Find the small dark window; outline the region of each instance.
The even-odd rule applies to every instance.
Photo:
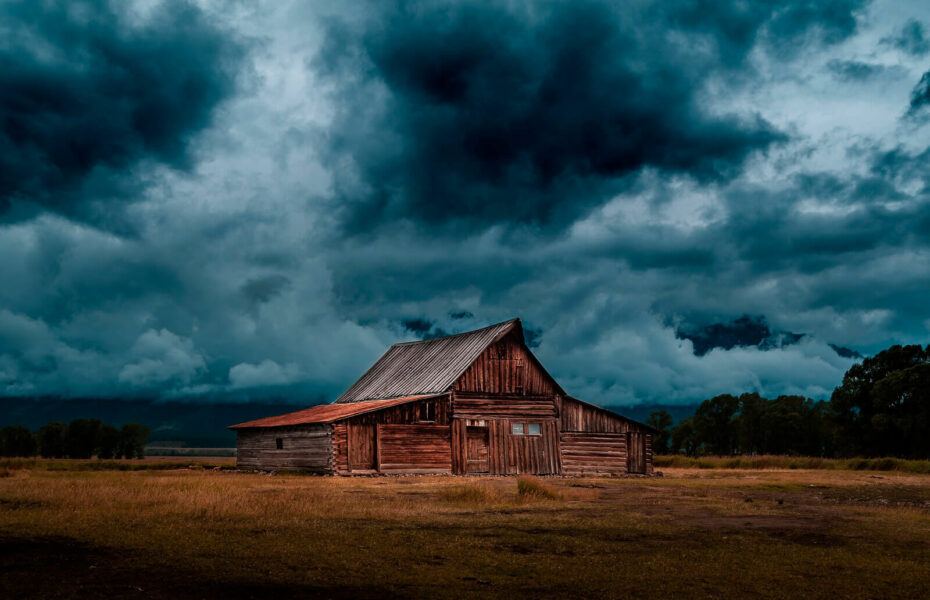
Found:
[[[433,422],[435,421],[435,403],[431,402],[425,402],[420,405],[420,412],[419,419],[420,421]]]
[[[538,423],[531,423],[527,425],[527,435],[541,435],[541,425]]]
[[[283,439],[281,438],[276,438],[275,443],[276,441],[276,449],[280,450],[283,449]]]

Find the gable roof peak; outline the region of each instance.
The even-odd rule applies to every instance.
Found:
[[[516,318],[476,330],[433,339],[395,344],[357,381],[334,402],[338,404],[425,394],[436,394],[446,392],[487,347],[514,331],[518,331],[522,341],[522,327],[520,319]]]
[[[487,330],[497,329],[505,326],[518,324],[522,333],[522,324],[519,317],[474,330],[457,333],[433,338],[394,343],[391,347],[426,344],[457,337],[474,335]]]

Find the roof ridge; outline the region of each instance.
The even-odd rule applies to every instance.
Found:
[[[393,344],[391,347],[418,344],[424,344],[446,339],[472,334],[515,322],[520,321],[519,316],[511,319],[490,325],[477,329],[439,337],[421,340],[415,340],[407,342],[401,342]]]

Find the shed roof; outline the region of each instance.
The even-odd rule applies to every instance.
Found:
[[[332,404],[325,404],[281,415],[268,417],[227,427],[231,429],[262,428],[309,424],[321,424],[334,422],[345,418],[362,414],[423,399],[434,397],[434,395],[417,395],[386,400],[366,401],[340,405]]]
[[[336,400],[335,404],[353,403],[374,399],[393,398],[425,394],[437,394],[447,391],[487,347],[512,331],[517,330],[522,338],[522,326],[519,319],[513,319],[477,330],[429,340],[395,344],[357,381]]]

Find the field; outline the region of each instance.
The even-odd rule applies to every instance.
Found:
[[[930,475],[891,471],[664,468],[664,477],[611,479],[537,479],[425,477],[329,478],[241,473],[212,467],[230,464],[230,459],[181,463],[160,459],[134,465],[157,467],[131,471],[91,470],[70,461],[8,461],[0,470],[0,598],[281,598],[488,597],[619,598],[623,597],[824,598],[925,598],[930,578]]]

